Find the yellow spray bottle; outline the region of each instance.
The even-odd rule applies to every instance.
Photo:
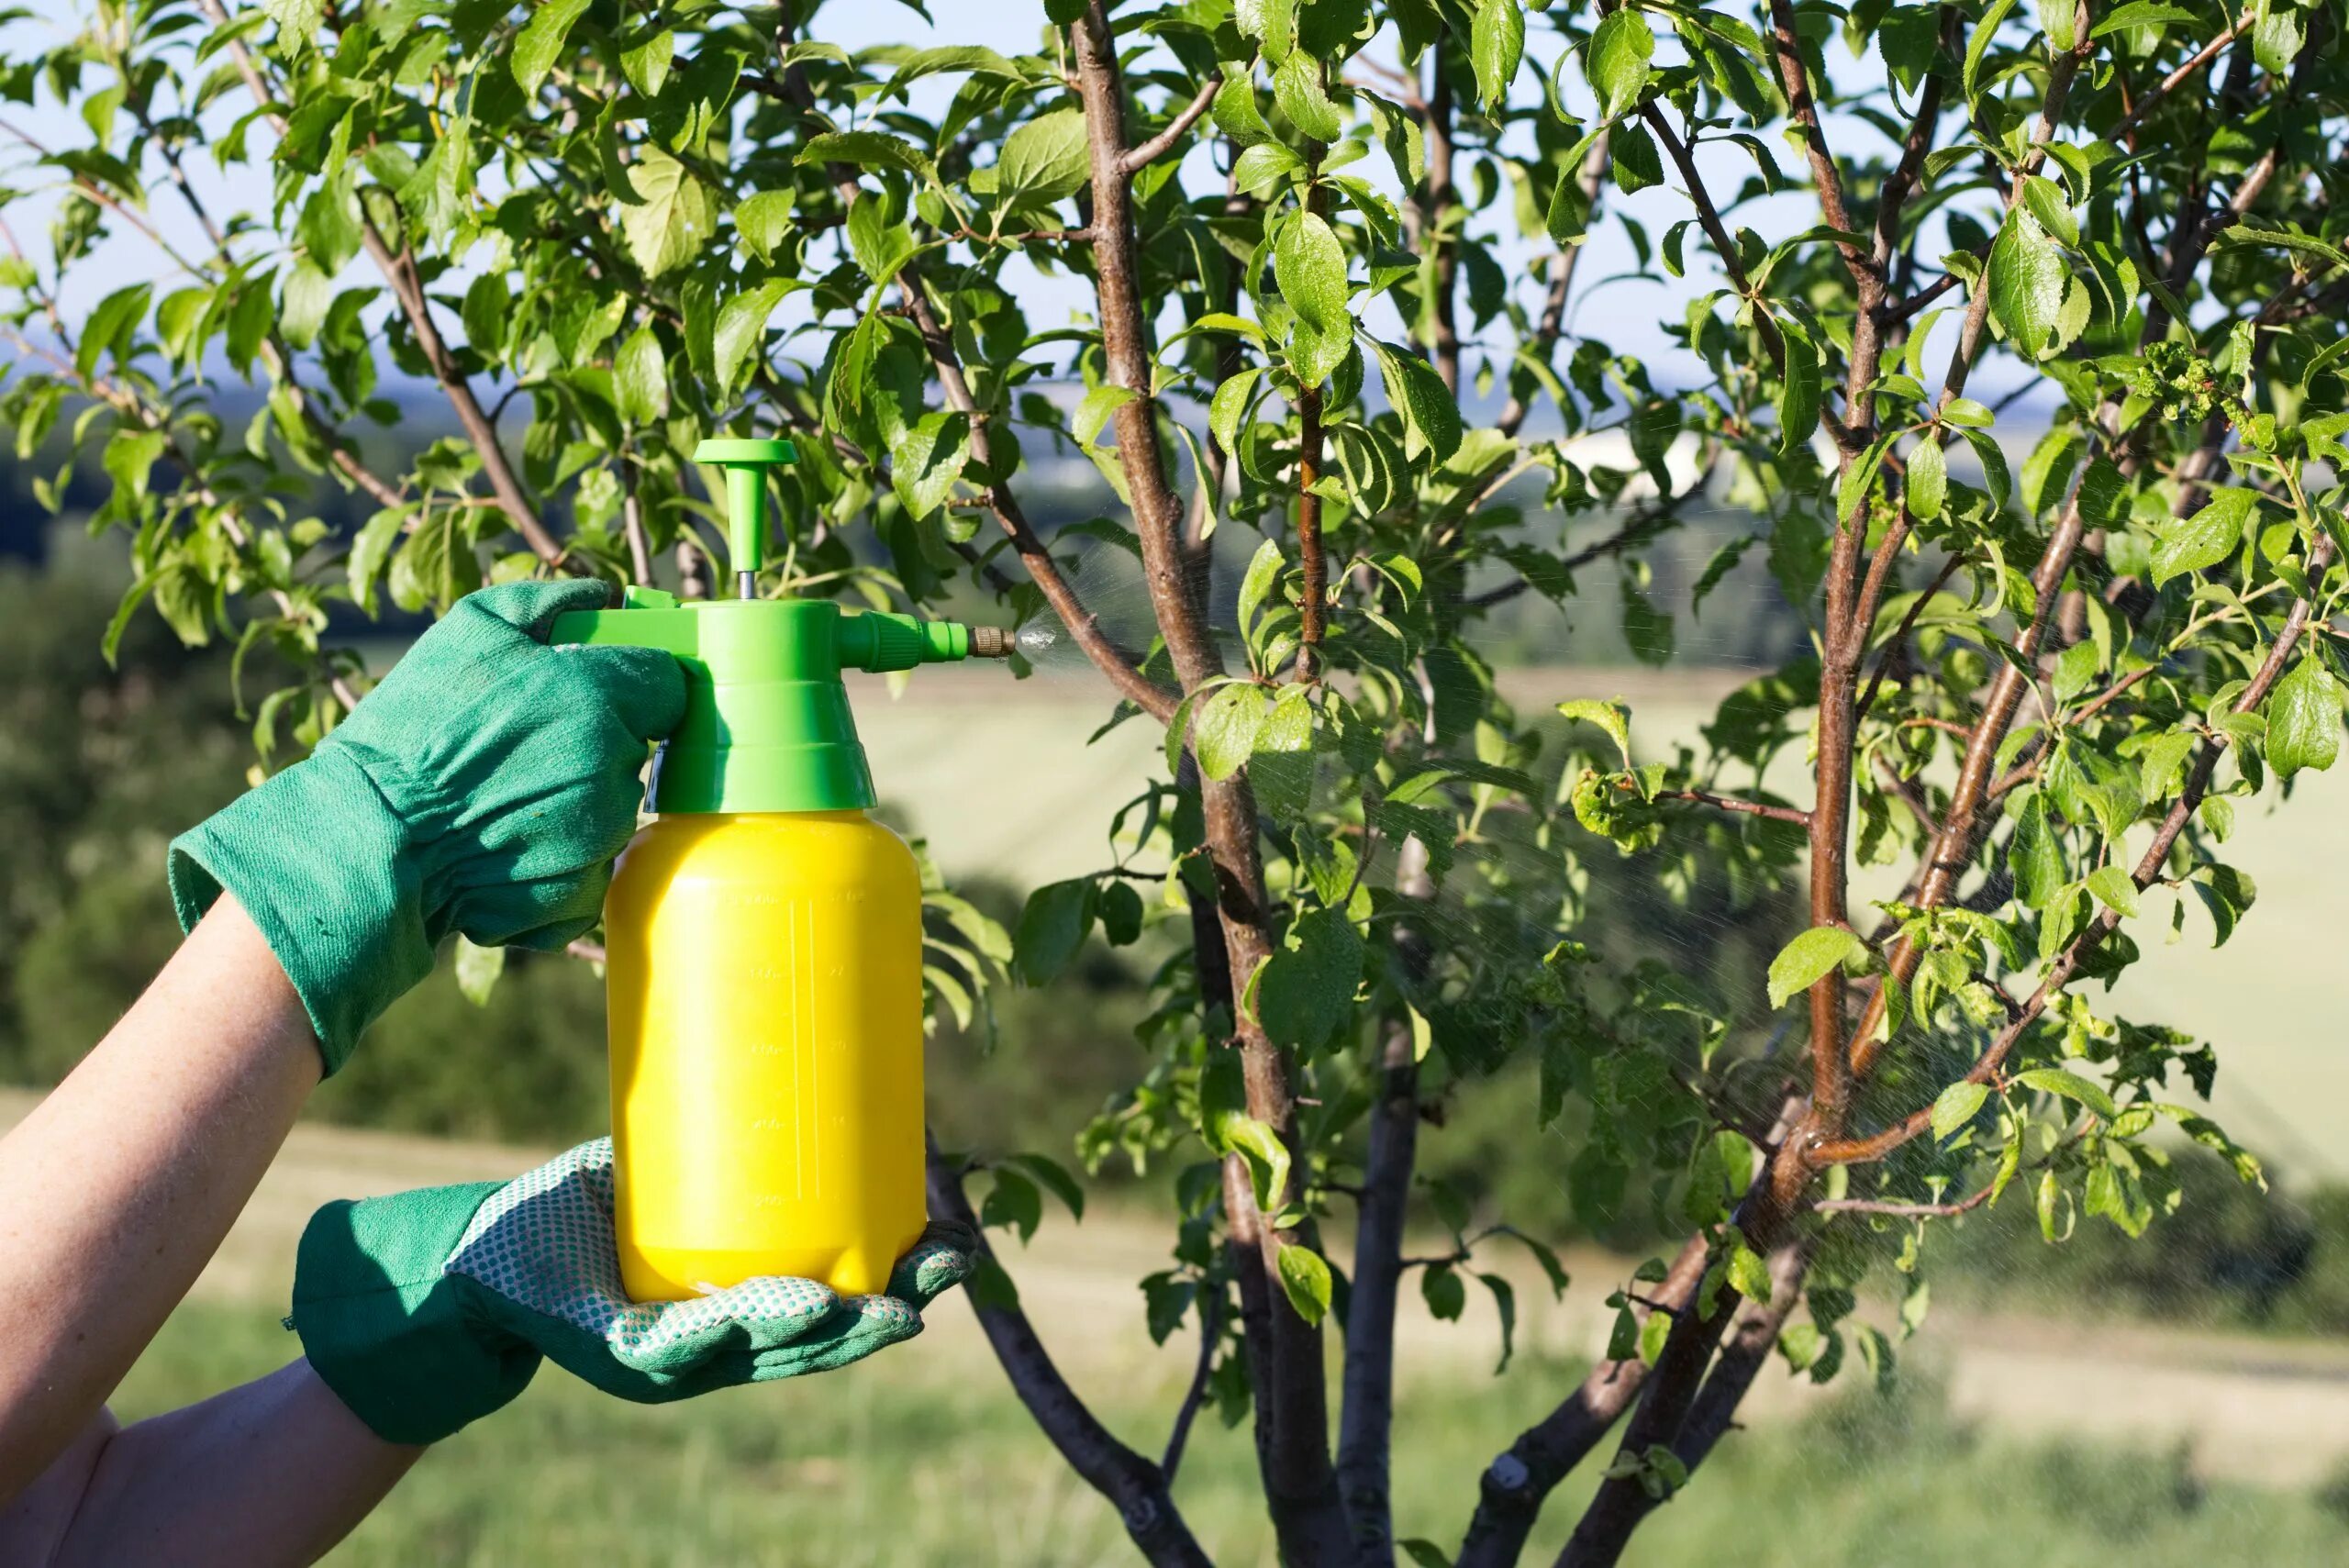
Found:
[[[764,554],[766,470],[796,455],[784,440],[705,440],[695,458],[728,472],[730,538],[741,597],[685,604],[654,590],[630,589],[623,608],[559,617],[553,641],[647,645],[676,654],[688,674],[688,715],[655,762],[651,821],[623,853],[607,899],[607,993],[618,1256],[627,1290],[637,1300],[682,1299],[763,1274],[815,1277],[845,1293],[876,1292],[925,1225],[919,873],[908,846],[866,814],[876,797],[840,674],[1010,652],[1004,632],[877,613],[846,614],[830,601],[755,598],[755,574]]]

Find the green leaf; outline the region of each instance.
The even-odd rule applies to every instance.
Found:
[[[1818,350],[1809,332],[1790,319],[1779,319],[1779,331],[1785,352],[1785,373],[1776,405],[1779,427],[1778,450],[1788,457],[1808,445],[1820,420],[1821,372]]]
[[[1988,1096],[1987,1084],[1964,1080],[1949,1084],[1937,1097],[1932,1109],[1932,1129],[1936,1140],[1946,1141],[1971,1122]]]
[[[507,951],[503,946],[484,947],[476,945],[460,934],[456,940],[453,960],[454,973],[461,993],[476,1006],[486,1006],[507,964]]]
[[[1011,1229],[1019,1234],[1023,1245],[1031,1240],[1042,1218],[1041,1195],[1036,1184],[1021,1173],[1000,1165],[993,1170],[993,1186],[981,1206],[980,1220],[984,1227]]]
[[[1522,61],[1525,24],[1520,0],[1481,0],[1473,21],[1471,56],[1477,83],[1479,102],[1488,115],[1504,102]]]
[[[1305,168],[1304,161],[1282,143],[1267,141],[1244,149],[1234,162],[1232,178],[1240,189],[1261,199],[1270,199],[1280,185]]]
[[[1931,521],[1939,518],[1943,509],[1947,482],[1945,460],[1937,433],[1930,431],[1909,454],[1905,493],[1909,514],[1919,521]]]
[[[1945,423],[1966,428],[1987,428],[1994,424],[1996,416],[1990,408],[1974,399],[1960,397],[1951,401],[1940,409],[1940,417]]]
[[[2034,789],[2021,806],[2008,854],[2017,896],[2026,908],[2045,909],[2054,899],[2065,882],[2065,869],[2060,847],[2049,822],[2044,796]]]
[[[1965,55],[1962,81],[1965,96],[1970,101],[1976,96],[1981,63],[1998,29],[2013,8],[2017,0],[1992,0],[1976,27]]]
[[[997,165],[998,191],[1008,199],[1015,195],[1052,203],[1074,195],[1088,182],[1090,175],[1089,150],[1083,111],[1074,107],[1051,111],[1019,126],[1006,139]]]
[[[665,28],[623,51],[620,58],[623,74],[639,94],[649,99],[659,95],[668,78],[675,52],[675,34]]]
[[[1135,400],[1136,394],[1130,388],[1105,382],[1089,388],[1072,415],[1072,432],[1080,444],[1089,448],[1097,443],[1102,431],[1117,409]]]
[[[928,172],[928,159],[911,143],[883,132],[859,130],[818,134],[804,143],[794,161],[798,164],[839,162],[862,167],[889,168],[917,173]]]
[[[1069,1211],[1073,1219],[1082,1222],[1085,1205],[1083,1188],[1074,1174],[1060,1162],[1041,1153],[1023,1152],[1006,1156],[1003,1162],[1017,1167],[1032,1178],[1039,1185],[1050,1190]]]
[[[1601,701],[1594,699],[1573,699],[1557,705],[1557,712],[1564,718],[1590,723],[1606,732],[1615,743],[1627,771],[1633,766],[1629,724],[1629,712],[1620,701]]]
[[[1466,1298],[1464,1284],[1456,1270],[1448,1264],[1431,1264],[1423,1271],[1421,1284],[1422,1297],[1431,1315],[1439,1320],[1451,1321],[1457,1320],[1464,1309]]]
[[[619,207],[619,221],[629,254],[648,277],[658,277],[684,266],[694,257],[715,227],[715,206],[707,191],[679,161],[656,146],[646,146],[631,175],[643,201]]]
[[[1244,149],[1273,139],[1274,133],[1260,108],[1253,79],[1248,72],[1235,71],[1225,79],[1213,102],[1210,117],[1219,130],[1236,146]]]
[[[1344,129],[1343,121],[1323,85],[1321,63],[1302,51],[1296,51],[1280,63],[1274,74],[1273,86],[1275,104],[1299,132],[1315,142],[1328,143],[1339,139]]]
[[[2042,176],[2026,177],[2024,183],[2024,204],[2048,234],[2065,246],[2076,249],[2080,243],[2077,225],[2059,189],[2054,183]]]
[[[2091,30],[2090,38],[2103,38],[2114,32],[2140,27],[2155,27],[2176,23],[2197,23],[2200,19],[2195,12],[2179,6],[2163,3],[2159,0],[2132,0],[2105,16]]]
[[[1239,449],[1241,433],[1240,422],[1246,413],[1255,386],[1263,373],[1261,366],[1251,366],[1240,370],[1219,385],[1210,401],[1209,413],[1209,429],[1219,448],[1228,454]]]
[[[785,296],[798,285],[795,281],[772,280],[729,299],[719,310],[712,331],[712,361],[715,380],[721,390],[731,393],[747,367],[763,355],[767,322]]]
[[[1347,261],[1343,248],[1329,224],[1317,214],[1303,210],[1280,226],[1275,247],[1275,275],[1283,300],[1317,333],[1351,335],[1353,320],[1348,311]]]
[[[1341,910],[1320,908],[1308,911],[1294,922],[1288,944],[1275,951],[1266,962],[1256,992],[1256,1013],[1266,1033],[1275,1043],[1300,1051],[1316,1050],[1353,1014],[1353,996],[1361,981],[1364,950],[1361,938]]]
[[[351,172],[347,170],[343,176],[321,183],[306,201],[295,234],[305,247],[312,264],[328,276],[332,277],[360,251],[364,235]]]
[[[527,95],[535,95],[562,51],[573,27],[588,8],[589,0],[544,0],[516,36],[509,62],[512,75]]]
[[[1252,557],[1239,590],[1237,607],[1237,623],[1243,638],[1252,640],[1256,613],[1277,582],[1284,565],[1283,553],[1277,541],[1269,538],[1262,541]]]
[[[1434,368],[1415,353],[1377,339],[1372,339],[1389,404],[1401,414],[1406,430],[1406,458],[1415,458],[1422,451],[1431,452],[1439,462],[1449,459],[1461,444],[1462,428],[1458,406]]]
[[[1585,75],[1598,100],[1602,117],[1609,121],[1619,118],[1634,105],[1648,83],[1654,49],[1653,35],[1643,13],[1627,6],[1609,14],[1595,29],[1585,54]]]
[[[1098,901],[1098,916],[1106,940],[1114,947],[1129,946],[1138,940],[1141,932],[1145,911],[1140,895],[1130,882],[1118,880],[1103,884]]]
[[[926,517],[947,503],[969,457],[970,417],[960,411],[930,412],[905,428],[890,450],[892,487],[907,512],[916,518]]]
[[[2188,518],[2170,524],[2163,532],[2152,550],[2151,566],[2153,582],[2157,587],[2182,574],[2204,570],[2224,561],[2236,548],[2245,526],[2255,517],[2259,503],[2257,493],[2248,488],[2232,487],[2212,491],[2206,504]]]
[[[1287,59],[1295,47],[1300,0],[1237,0],[1232,8],[1233,19],[1241,35],[1257,42],[1265,60],[1275,65]]]
[[[2123,917],[2134,917],[2141,911],[2136,883],[2126,870],[2117,865],[2108,864],[2090,873],[2086,880],[2087,888],[2099,901]]]
[[[1198,708],[1193,741],[1202,773],[1211,779],[1229,778],[1241,767],[1253,751],[1265,713],[1267,700],[1264,689],[1250,682],[1239,681],[1216,688]]]
[[[2054,343],[2070,272],[2063,253],[2032,214],[2019,205],[2010,210],[1992,247],[1988,262],[1989,309],[2006,333],[2029,360],[2036,361]]]
[[[2341,692],[2320,648],[2310,648],[2276,686],[2267,704],[2266,758],[2282,777],[2288,778],[2302,769],[2329,770],[2338,756],[2343,720]]]
[[[1013,938],[1013,972],[1030,986],[1042,986],[1063,971],[1076,953],[1092,926],[1096,915],[1097,884],[1091,877],[1052,883],[1033,891],[1026,903]]]
[[[1289,1303],[1308,1326],[1319,1325],[1330,1310],[1333,1284],[1330,1267],[1318,1252],[1300,1242],[1287,1241],[1279,1246],[1277,1256],[1278,1272]]]
[[[83,324],[83,338],[76,349],[75,366],[83,380],[93,377],[102,358],[110,350],[126,354],[139,322],[144,318],[152,297],[152,284],[142,283],[123,287],[105,296],[90,312]]]
[[[665,417],[670,405],[665,355],[656,333],[649,327],[642,327],[630,335],[614,358],[614,393],[622,418],[635,424],[649,424]]]
[[[789,237],[796,193],[789,189],[759,193],[744,199],[733,209],[733,221],[741,242],[763,261],[772,261]]]
[[[2032,1069],[2015,1074],[2015,1081],[2032,1089],[2077,1102],[2108,1121],[2114,1119],[2118,1113],[2109,1093],[2099,1085],[2066,1069],[2048,1067]]]
[[[1436,1544],[1423,1538],[1408,1538],[1397,1542],[1398,1547],[1408,1555],[1415,1568],[1454,1568],[1453,1560]]]
[[[1772,961],[1766,978],[1772,1008],[1782,1006],[1792,996],[1806,990],[1838,967],[1861,964],[1870,956],[1868,947],[1856,934],[1841,927],[1819,926],[1806,930],[1787,943]]]
[[[1289,1152],[1274,1129],[1260,1120],[1241,1114],[1223,1118],[1219,1129],[1220,1151],[1241,1153],[1249,1160],[1258,1206],[1268,1213],[1275,1210],[1286,1188],[1291,1164]]]
[[[1727,1275],[1728,1282],[1739,1294],[1754,1302],[1766,1303],[1772,1295],[1773,1284],[1765,1260],[1741,1239],[1732,1245],[1729,1255]]]

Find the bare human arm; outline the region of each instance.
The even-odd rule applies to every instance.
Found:
[[[0,1562],[52,1565],[149,1561],[165,1539],[174,1563],[263,1567],[313,1562],[364,1516],[423,1451],[374,1438],[301,1362],[196,1406],[118,1429],[102,1405],[218,1246],[320,1075],[319,1051],[301,999],[253,924],[232,897],[222,897],[130,1011],[65,1081],[0,1144]]]

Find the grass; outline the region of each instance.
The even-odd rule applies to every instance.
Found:
[[[658,1409],[622,1406],[549,1369],[519,1402],[435,1451],[328,1562],[339,1568],[527,1568],[593,1561],[606,1568],[1065,1568],[1133,1561],[1109,1508],[1065,1470],[1009,1395],[992,1363],[938,1344],[912,1346],[844,1373]],[[2206,1564],[2339,1562],[2342,1519],[2315,1496],[2202,1480],[2184,1460],[2015,1440],[1954,1424],[1921,1385],[1894,1399],[1857,1391],[1811,1415],[1733,1436],[1687,1493],[1648,1523],[1629,1560],[1653,1568],[1720,1560],[1756,1568],[1966,1568],[1991,1562],[2049,1568],[2206,1568]],[[1406,1444],[1395,1486],[1399,1528],[1453,1547],[1464,1525],[1479,1468],[1573,1376],[1569,1367],[1523,1362],[1497,1381],[1478,1373],[1405,1384],[1397,1426]],[[126,1419],[168,1408],[273,1368],[295,1351],[292,1340],[262,1308],[195,1303],[175,1315],[116,1400]],[[1209,1552],[1227,1568],[1272,1563],[1246,1430],[1227,1431],[1208,1415],[1195,1436],[1177,1496]],[[1155,1450],[1174,1394],[1129,1385],[1099,1411],[1129,1441]],[[1553,1499],[1524,1562],[1550,1562],[1594,1477],[1588,1467]]]

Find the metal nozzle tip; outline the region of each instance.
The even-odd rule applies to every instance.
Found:
[[[970,631],[969,656],[983,658],[1008,658],[1015,650],[1013,634],[1003,628],[985,626],[973,626]]]

